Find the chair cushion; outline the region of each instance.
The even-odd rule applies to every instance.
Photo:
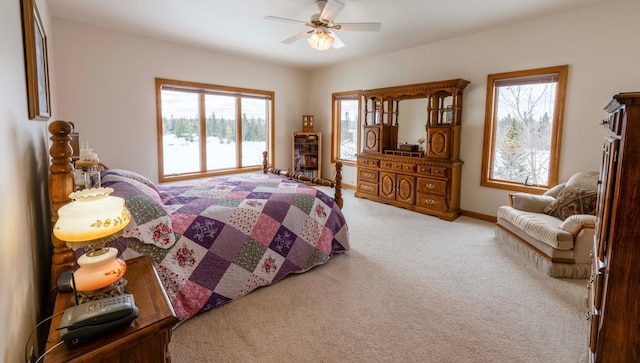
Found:
[[[597,184],[599,177],[599,172],[595,171],[591,171],[589,172],[579,172],[570,177],[570,179],[566,182],[566,186],[571,186],[583,188],[590,190],[597,190],[598,184]]]
[[[558,195],[554,202],[550,204],[544,209],[544,213],[564,220],[570,216],[580,214],[595,214],[595,211],[597,199],[597,192],[593,190],[567,185]]]
[[[555,201],[554,197],[543,195],[538,195],[526,193],[516,193],[509,195],[511,206],[519,210],[533,212],[542,213],[546,207]]]
[[[509,206],[500,206],[497,211],[497,215],[498,219],[502,218],[508,221],[515,226],[532,237],[554,248],[562,250],[568,250],[572,249],[574,245],[573,236],[570,232],[563,230],[562,226],[563,221],[555,217],[542,213],[527,212],[519,210]]]

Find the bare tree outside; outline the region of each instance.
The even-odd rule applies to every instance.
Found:
[[[482,186],[526,192],[534,192],[539,193],[558,184],[562,129],[569,65],[558,66],[490,74],[487,78],[487,94],[484,135],[485,139],[481,179]]]
[[[495,151],[492,170],[492,179],[518,182],[528,185],[547,185],[549,178],[549,163],[556,89],[556,82],[539,83],[533,84],[520,84],[497,87],[497,112],[495,135]]]

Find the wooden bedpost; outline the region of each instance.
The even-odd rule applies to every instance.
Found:
[[[52,228],[58,218],[58,209],[70,201],[69,194],[73,192],[75,186],[71,161],[73,151],[70,144],[71,138],[69,135],[73,130],[73,126],[68,122],[59,120],[53,122],[49,125],[50,139],[52,142],[49,153],[51,157],[50,171],[48,179],[49,199],[51,204],[52,216]],[[53,247],[52,263],[51,270],[52,286],[56,286],[58,277],[61,273],[76,266],[76,260],[74,251],[66,246],[66,242],[60,240],[51,233],[51,240]]]
[[[335,165],[335,180],[331,180],[307,176],[303,174],[285,171],[275,168],[270,168],[268,165],[268,154],[265,150],[263,153],[263,174],[269,174],[269,173],[285,177],[286,178],[299,181],[313,185],[326,186],[334,188],[334,199],[339,208],[341,209],[343,205],[342,190],[342,164],[339,160]]]
[[[336,202],[339,208],[342,209],[343,205],[342,190],[342,162],[338,161],[337,161],[335,165],[335,169],[336,173],[335,178],[335,192],[334,199]]]
[[[267,151],[263,151],[263,164],[262,162],[263,172],[264,174],[268,174],[268,153]]]

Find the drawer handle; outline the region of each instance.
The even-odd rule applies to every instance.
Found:
[[[432,199],[427,199],[425,200],[426,204],[433,205],[435,204],[435,201]]]
[[[435,189],[435,185],[430,183],[425,185],[427,186],[426,187],[429,189]]]

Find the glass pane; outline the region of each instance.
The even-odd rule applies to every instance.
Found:
[[[161,91],[162,125],[163,145],[162,143],[164,175],[170,175],[200,171],[199,132],[198,99],[198,94],[163,90]]]
[[[358,114],[359,113],[358,106],[358,100],[340,100],[340,136],[339,159],[343,160],[356,161],[357,146]]]
[[[237,167],[236,158],[237,153],[236,134],[236,97],[232,96],[210,95],[205,95],[206,132],[207,138],[206,148],[207,152],[207,171],[232,168]]]
[[[243,167],[252,166],[258,166],[262,165],[262,153],[267,150],[268,121],[269,113],[269,101],[264,99],[242,98],[241,102],[242,114],[242,158],[241,162]]]
[[[439,124],[452,124],[453,113],[452,104],[453,100],[453,96],[449,95],[447,96],[441,95],[437,97],[438,107],[438,116],[436,122]]]
[[[512,181],[529,185],[547,185],[549,178],[550,152],[557,82],[550,83],[520,84],[513,86],[496,87],[495,141],[492,174],[493,179]]]

